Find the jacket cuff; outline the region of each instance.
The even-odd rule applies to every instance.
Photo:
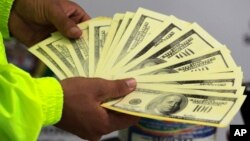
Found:
[[[61,119],[63,106],[63,92],[62,88],[60,84],[55,78],[51,77],[45,77],[43,78],[39,78],[35,79],[35,80],[39,87],[38,89],[40,93],[39,94],[41,98],[42,103],[42,107],[44,118],[43,126],[45,126],[52,125],[56,123]]]
[[[11,9],[12,7],[12,3],[13,5],[14,0],[1,0],[0,3],[0,33],[1,31],[4,38],[9,38],[10,36],[8,27],[8,23]]]

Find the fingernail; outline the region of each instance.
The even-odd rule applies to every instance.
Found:
[[[70,34],[74,36],[80,36],[81,32],[79,28],[76,27],[72,27],[70,30]]]
[[[134,90],[136,87],[137,83],[135,79],[133,78],[128,78],[130,79],[126,79],[125,81],[128,87],[132,90]]]

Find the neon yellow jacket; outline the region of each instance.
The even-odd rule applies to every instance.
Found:
[[[46,77],[48,78],[33,78],[26,72],[7,62],[4,45],[3,44],[3,37],[8,39],[9,35],[8,26],[8,21],[9,15],[13,0],[0,0],[0,141],[34,141],[38,139],[39,134],[42,127],[47,125],[51,125],[59,121],[61,117],[63,101],[63,94],[61,86],[59,82],[54,78]]]

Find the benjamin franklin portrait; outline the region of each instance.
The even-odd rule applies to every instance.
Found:
[[[146,110],[147,112],[151,114],[162,115],[168,115],[176,113],[180,111],[185,108],[188,102],[188,100],[184,95],[174,94],[170,94],[172,95],[167,95],[159,96],[154,99],[147,105]]]

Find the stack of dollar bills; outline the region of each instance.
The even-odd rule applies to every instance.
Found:
[[[66,78],[79,76],[86,77],[98,77],[112,80],[132,77],[136,79],[138,83],[135,91],[122,98],[109,101],[102,104],[103,107],[120,112],[128,114],[152,119],[221,127],[228,126],[239,110],[245,99],[244,88],[242,85],[243,75],[241,68],[237,66],[228,49],[225,45],[219,42],[210,35],[200,26],[196,23],[192,23],[181,20],[173,16],[168,16],[149,10],[140,7],[136,12],[117,13],[112,18],[106,17],[98,17],[79,24],[83,34],[79,39],[70,39],[63,36],[58,32],[52,33],[50,37],[31,47],[29,51],[45,63],[55,74],[61,80]]]

